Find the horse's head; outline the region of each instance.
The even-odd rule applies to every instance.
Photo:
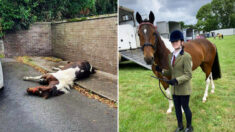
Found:
[[[142,18],[138,12],[137,11],[136,16],[137,22],[139,23],[138,36],[139,34],[140,44],[141,45],[144,55],[144,59],[147,64],[152,64],[154,60],[154,53],[156,49],[155,41],[156,29],[154,25],[153,24],[155,18],[153,12],[151,11],[149,15],[149,20],[145,19],[146,20],[142,20]]]
[[[80,70],[75,73],[77,79],[80,79],[89,77],[90,74],[94,74],[95,72],[95,68],[93,67],[92,66],[88,61],[84,61],[80,63],[82,64],[79,66]]]

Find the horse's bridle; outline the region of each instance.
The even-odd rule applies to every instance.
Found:
[[[141,26],[144,25],[149,25],[155,29],[154,36],[155,34],[155,42],[157,39],[157,35],[156,37],[157,33],[156,34],[157,27],[155,27],[152,23],[148,22],[143,22],[139,25],[139,29],[137,30],[140,30]],[[140,48],[143,50],[145,49],[143,48],[148,46],[152,47],[154,50],[155,51],[156,51],[156,47],[157,48],[155,44],[154,45],[150,43],[144,43],[144,45]]]
[[[143,52],[144,48],[145,47],[150,46],[151,47],[155,50],[154,51],[156,50],[156,46],[151,44],[152,43],[144,43],[144,44],[141,48]]]

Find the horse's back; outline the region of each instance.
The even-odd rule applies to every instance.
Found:
[[[205,39],[194,39],[196,40],[192,40],[188,42],[184,43],[184,50],[189,53],[192,57],[194,65],[193,63],[193,69],[194,69],[200,65],[201,65],[202,62],[206,62],[212,60],[210,59],[214,60],[214,57],[216,53],[216,49],[215,45],[210,42],[209,40]]]
[[[185,50],[189,52],[189,53],[192,52],[198,51],[199,52],[203,52],[205,54],[210,52],[208,51],[215,52],[216,50],[216,49],[215,45],[210,42],[209,40],[205,39],[197,39],[184,43]]]

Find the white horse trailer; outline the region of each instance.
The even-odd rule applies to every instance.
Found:
[[[147,65],[145,61],[144,62],[144,57],[143,52],[141,49],[139,41],[139,38],[137,34],[137,28],[129,24],[125,24],[123,25],[119,25],[119,31],[118,44],[119,52],[121,56],[122,57],[128,60],[130,60],[146,68],[151,70],[151,65]],[[170,39],[163,38],[161,35],[161,38],[164,42],[166,46],[171,52],[174,50],[169,40]]]
[[[136,27],[133,26],[129,24],[123,24],[125,25],[120,25],[118,26],[119,30],[118,44],[119,52],[121,56],[122,57],[128,60],[130,60],[148,69],[151,69],[151,66],[146,64],[144,60],[143,52],[142,52],[140,47],[138,35],[136,33]]]
[[[136,38],[136,34],[135,27],[133,27],[133,26],[129,24],[124,24],[126,25],[119,25],[119,39],[118,43],[119,51],[126,50],[136,49],[138,47],[137,45]]]
[[[170,33],[174,31],[174,30],[178,30],[182,31],[181,28],[181,26],[179,22],[173,21],[159,21],[157,22],[156,23],[158,32],[159,32],[161,36],[167,39],[171,38],[170,37]]]

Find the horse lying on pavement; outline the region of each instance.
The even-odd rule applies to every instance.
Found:
[[[53,73],[48,73],[40,76],[32,77],[24,77],[23,79],[26,81],[34,81],[39,83],[43,85],[30,88],[27,89],[27,93],[32,95],[36,95],[42,97],[43,97],[46,99],[53,96],[57,96],[65,93],[69,93],[69,92],[71,88],[74,84],[74,81],[77,80],[89,77],[91,73],[92,74],[95,73],[95,70],[89,62],[85,61],[81,62],[73,62],[66,65],[61,68],[53,68],[54,70],[58,70],[57,72]]]

